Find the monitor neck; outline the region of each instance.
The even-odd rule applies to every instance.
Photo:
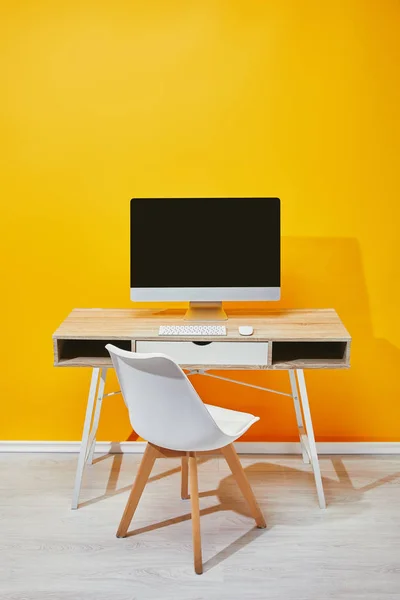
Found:
[[[184,320],[200,322],[199,321],[213,322],[211,321],[224,321],[228,319],[228,318],[222,306],[222,302],[190,302],[189,307],[187,311],[184,316]]]

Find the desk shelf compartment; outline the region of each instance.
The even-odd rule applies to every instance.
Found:
[[[132,346],[131,340],[88,339],[54,339],[55,353],[55,365],[58,366],[112,366],[111,358],[105,346],[110,343],[124,350],[130,351]]]
[[[272,343],[272,363],[271,367],[274,369],[285,369],[296,368],[300,369],[315,368],[345,368],[349,367],[349,357],[350,343],[346,341],[280,341]]]

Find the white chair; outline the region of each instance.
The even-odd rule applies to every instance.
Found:
[[[136,353],[122,350],[108,343],[106,347],[110,354],[129,413],[132,426],[136,433],[148,441],[138,472],[117,532],[117,537],[125,537],[156,458],[176,456],[182,458],[182,481],[181,494],[182,498],[188,498],[188,470],[190,474],[190,491],[195,572],[201,574],[203,570],[201,549],[199,504],[196,455],[212,451],[222,452],[249,506],[258,528],[266,528],[266,523],[232,443],[260,419],[253,415],[204,404],[181,368],[170,358],[163,354]]]

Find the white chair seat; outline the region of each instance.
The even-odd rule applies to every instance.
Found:
[[[222,432],[228,436],[235,437],[235,438],[239,437],[249,429],[253,424],[259,420],[259,418],[251,414],[228,409],[216,406],[205,404],[205,406],[213,419]]]

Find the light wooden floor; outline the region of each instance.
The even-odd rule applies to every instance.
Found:
[[[242,462],[266,516],[268,529],[255,530],[252,521],[223,459],[206,459],[199,466],[202,515],[201,519],[205,572],[201,577],[193,573],[189,503],[180,499],[179,469],[177,460],[158,461],[132,524],[140,532],[125,539],[116,539],[115,534],[140,457],[135,455],[97,457],[96,462],[87,472],[82,493],[83,506],[77,511],[69,510],[77,455],[1,454],[0,460],[0,600],[80,600],[147,600],[230,600],[234,599],[267,600],[400,600],[400,457],[343,457],[321,458],[321,464],[328,505],[326,512],[318,509],[312,474],[298,457],[242,457]]]

